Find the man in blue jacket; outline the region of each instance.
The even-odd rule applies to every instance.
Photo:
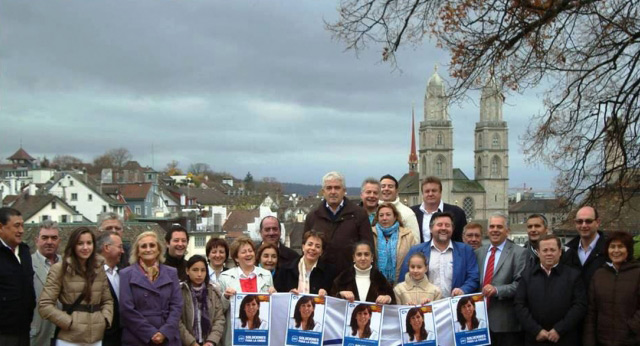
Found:
[[[444,297],[448,297],[477,292],[479,284],[479,275],[476,257],[471,247],[461,242],[455,242],[451,240],[454,227],[453,216],[446,212],[436,212],[431,218],[429,225],[433,238],[428,242],[412,246],[403,262],[400,273],[399,282],[404,281],[405,275],[408,271],[408,263],[412,254],[416,252],[422,252],[428,260],[429,264],[428,278],[430,282],[440,287]]]

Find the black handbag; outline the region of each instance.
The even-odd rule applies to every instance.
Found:
[[[66,310],[64,307],[63,309],[67,314],[71,315],[76,307],[78,307],[85,296],[84,292],[80,294],[80,295],[73,303],[73,304],[66,306]],[[51,340],[50,344],[51,346],[55,346],[58,335],[61,329],[59,326],[56,326],[53,338]]]

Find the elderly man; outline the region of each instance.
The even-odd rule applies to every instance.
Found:
[[[34,309],[36,304],[34,288],[32,260],[29,247],[23,241],[22,237],[24,233],[24,222],[20,212],[12,208],[0,208],[0,346],[28,346],[30,341],[29,335]]]
[[[606,263],[605,245],[606,241],[606,237],[602,232],[598,230],[600,223],[597,210],[593,207],[589,206],[584,206],[577,211],[574,222],[577,231],[579,235],[566,244],[569,249],[565,254],[568,258],[563,262],[568,264],[581,271],[585,288],[589,287],[591,279],[596,270]]]
[[[462,242],[462,235],[464,227],[467,223],[465,212],[458,206],[447,204],[442,201],[442,184],[440,178],[431,176],[424,179],[421,185],[423,203],[411,207],[415,214],[419,227],[421,237],[420,242],[428,242],[431,238],[431,231],[429,228],[430,220],[435,212],[446,212],[452,215],[455,226],[452,237],[453,241]]]
[[[45,284],[51,266],[59,261],[61,257],[58,253],[58,249],[61,241],[58,224],[51,220],[44,220],[39,228],[39,231],[35,239],[36,250],[31,256],[34,273],[34,286],[36,297],[36,301],[38,301]],[[30,341],[31,345],[47,345],[53,337],[56,325],[47,320],[43,320],[36,308],[34,311],[33,319],[31,324]]]
[[[124,240],[124,222],[121,216],[113,212],[106,212],[98,215],[97,225],[98,233],[105,232],[113,233],[117,233],[123,241],[123,245],[124,253],[121,257],[120,261],[118,265],[120,269],[121,269],[129,265],[128,261],[130,252],[130,242]]]
[[[180,281],[186,281],[188,278],[186,271],[186,256],[189,239],[189,235],[186,229],[182,226],[178,224],[174,224],[165,235],[165,240],[167,247],[164,264],[176,268],[178,275]]]
[[[451,238],[454,226],[452,214],[439,212],[432,215],[429,225],[432,231],[431,241],[412,246],[404,259],[399,276],[399,282],[404,281],[405,275],[408,271],[408,263],[412,254],[416,252],[422,252],[428,260],[429,266],[428,279],[440,288],[444,297],[448,297],[477,292],[479,280],[478,267],[476,257],[471,247],[461,242],[454,242]]]
[[[117,346],[121,345],[121,338],[122,330],[120,324],[119,303],[118,305],[120,283],[120,279],[118,271],[118,265],[124,250],[122,240],[119,234],[103,232],[96,238],[96,250],[105,260],[104,268],[106,272],[109,283],[111,294],[114,300],[114,307],[112,324],[109,329],[105,330],[104,337],[102,341],[102,346]]]
[[[309,213],[305,221],[304,231],[313,230],[324,233],[327,244],[322,256],[325,263],[333,264],[338,274],[352,265],[353,261],[352,256],[353,246],[356,242],[363,241],[373,244],[373,237],[368,216],[365,210],[345,197],[346,191],[344,176],[337,172],[329,172],[322,178],[322,191],[324,198],[315,210]]]
[[[578,270],[560,263],[560,257],[562,252],[560,239],[552,233],[541,237],[538,243],[538,250],[540,265],[526,269],[519,283],[514,301],[516,315],[525,332],[525,345],[562,345],[571,346],[580,345],[580,328],[583,318],[587,311],[587,303],[584,285]]]
[[[472,247],[472,249],[476,250],[482,246],[482,242],[483,228],[481,224],[475,223],[469,223],[464,227],[463,232],[463,242],[468,245]]]
[[[276,245],[278,248],[278,267],[285,266],[295,261],[300,256],[297,252],[284,245],[281,240],[281,223],[279,219],[273,216],[267,216],[260,221],[260,235],[262,240],[258,247],[264,243],[270,243]]]
[[[516,346],[523,344],[523,335],[513,307],[513,299],[526,262],[526,253],[524,249],[507,239],[510,232],[507,217],[501,214],[494,214],[489,219],[488,236],[490,243],[475,250],[479,267],[481,290],[487,301],[487,307],[492,345]]]
[[[380,183],[374,178],[369,178],[365,179],[361,186],[361,201],[360,205],[365,209],[369,217],[369,221],[373,226],[373,220],[374,220],[378,205],[380,193]]]
[[[381,196],[381,202],[392,203],[400,214],[400,218],[405,228],[410,230],[417,243],[421,241],[419,226],[415,214],[411,208],[400,202],[398,195],[398,181],[391,175],[388,174],[380,178]]]

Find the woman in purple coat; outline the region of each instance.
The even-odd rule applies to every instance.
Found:
[[[130,266],[122,270],[120,274],[120,296],[119,300],[121,317],[121,324],[123,326],[122,339],[122,345],[169,345],[182,346],[179,334],[179,323],[181,316],[183,303],[176,269],[162,264],[164,251],[163,245],[155,233],[150,231],[141,233],[134,242],[130,258]]]

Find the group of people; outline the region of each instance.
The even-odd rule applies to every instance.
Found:
[[[61,257],[57,253],[61,237],[54,221],[41,223],[33,256],[23,240],[23,222],[19,210],[0,207],[0,345],[126,345],[231,345],[231,328],[260,329],[266,326],[259,314],[260,301],[254,296],[246,296],[239,307],[240,319],[233,320],[229,309],[237,293],[263,293],[286,292],[338,297],[352,302],[361,301],[379,304],[421,305],[443,298],[481,292],[486,302],[488,323],[493,345],[640,345],[640,265],[633,260],[633,240],[627,232],[598,232],[600,221],[596,209],[587,205],[578,210],[574,220],[579,236],[565,245],[550,230],[545,216],[536,213],[527,219],[528,241],[523,248],[509,240],[509,222],[505,214],[490,215],[486,232],[481,224],[467,223],[464,211],[442,201],[442,184],[437,177],[427,177],[421,184],[423,203],[409,208],[399,201],[397,180],[389,175],[363,182],[360,206],[345,197],[345,178],[333,171],[322,178],[323,201],[306,218],[300,255],[281,242],[281,222],[275,217],[265,217],[259,225],[262,242],[255,243],[248,237],[237,238],[229,245],[224,239],[212,238],[206,243],[206,256],[194,255],[186,259],[189,232],[181,226],[173,226],[161,240],[155,232],[143,232],[130,244],[122,239],[123,223],[115,213],[105,213],[98,219],[97,232],[82,226],[72,232]],[[486,327],[487,321],[477,315],[473,298],[464,296],[458,303],[454,330],[460,332]],[[433,331],[425,329],[423,310],[413,307],[407,314],[405,340],[412,342],[433,339]],[[378,338],[369,326],[372,310],[365,304],[355,308],[350,323],[353,338]],[[321,330],[322,326],[313,321],[314,299],[299,299],[291,324],[302,330]]]

